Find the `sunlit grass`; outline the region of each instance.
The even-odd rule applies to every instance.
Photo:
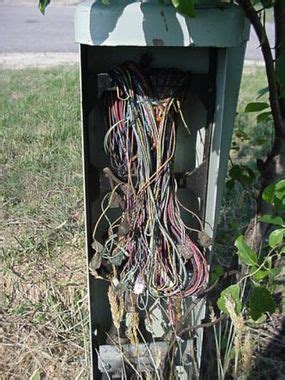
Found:
[[[2,187],[1,192],[3,207],[3,249],[2,253],[3,269],[3,294],[2,305],[5,312],[4,323],[4,354],[6,363],[5,378],[27,378],[36,370],[50,378],[87,378],[88,358],[88,318],[86,296],[83,218],[79,97],[79,82],[76,68],[46,70],[0,71],[1,121],[2,155]]]

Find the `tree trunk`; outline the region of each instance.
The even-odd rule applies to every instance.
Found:
[[[257,165],[261,175],[261,186],[260,193],[257,199],[256,215],[251,220],[245,234],[247,241],[253,249],[258,250],[270,227],[268,224],[258,222],[259,216],[272,213],[272,208],[267,203],[263,201],[261,195],[265,187],[285,177],[285,99],[280,97],[280,88],[278,82],[275,63],[278,58],[285,53],[285,0],[276,0],[274,7],[274,16],[276,37],[275,38],[275,60],[273,59],[269,43],[264,26],[263,26],[258,14],[249,0],[238,0],[238,2],[245,12],[257,34],[264,58],[269,88],[269,98],[273,119],[274,141],[271,150],[264,161],[261,159],[257,160]]]

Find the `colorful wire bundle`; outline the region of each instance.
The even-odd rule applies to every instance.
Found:
[[[180,109],[179,104],[186,78],[184,73],[172,70],[154,70],[147,78],[135,63],[126,63],[113,69],[110,74],[117,90],[106,93],[106,107],[109,127],[105,137],[104,146],[110,157],[113,172],[120,179],[109,196],[109,201],[102,214],[109,222],[108,238],[100,252],[101,257],[111,263],[115,268],[115,275],[123,288],[131,290],[136,294],[144,294],[146,290],[155,297],[188,296],[196,293],[206,282],[208,273],[206,260],[201,252],[186,233],[187,227],[181,218],[179,201],[177,197],[177,185],[173,171],[173,163],[176,144],[176,132],[175,117]],[[123,210],[120,218],[111,224],[105,213],[116,196]],[[95,227],[96,232],[100,219]]]

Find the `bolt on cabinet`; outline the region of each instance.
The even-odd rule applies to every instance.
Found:
[[[86,230],[86,245],[88,260],[88,273],[91,341],[92,345],[92,378],[100,379],[102,372],[113,378],[122,377],[121,358],[116,346],[108,338],[112,324],[112,320],[108,297],[108,283],[100,278],[95,278],[89,270],[94,254],[93,230],[101,213],[101,203],[106,193],[109,184],[103,169],[111,165],[104,149],[104,140],[106,131],[104,109],[102,97],[105,92],[112,91],[112,82],[108,73],[115,67],[123,63],[132,61],[139,65],[147,64],[154,69],[176,69],[187,73],[188,79],[183,102],[181,106],[184,121],[190,129],[190,133],[178,122],[175,156],[173,169],[178,186],[177,193],[179,199],[189,209],[198,215],[208,236],[214,238],[226,171],[243,64],[246,43],[249,33],[249,26],[240,8],[232,4],[222,4],[218,7],[212,6],[197,9],[195,18],[186,18],[178,13],[170,6],[162,6],[157,2],[135,2],[119,0],[106,7],[99,1],[86,1],[77,6],[75,17],[75,41],[80,44],[82,127]],[[158,321],[155,335],[162,353],[167,352],[167,343],[163,338],[163,324]],[[189,323],[197,324],[205,311],[205,304],[201,301],[189,318]],[[191,378],[193,369],[177,365],[175,374],[177,378]],[[198,364],[201,359],[202,332],[195,337],[195,341]],[[137,355],[146,369],[149,364],[143,353],[143,346],[139,345]],[[198,228],[196,220],[181,210],[182,216],[194,229]],[[120,211],[113,207],[110,218],[117,218]],[[155,350],[150,341],[148,351]],[[157,319],[164,319],[158,312]],[[105,234],[102,226],[101,235]],[[194,345],[187,341],[186,345]]]

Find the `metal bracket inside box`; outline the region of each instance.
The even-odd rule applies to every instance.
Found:
[[[94,252],[92,245],[92,232],[100,211],[100,203],[106,189],[102,172],[103,168],[108,165],[108,159],[105,155],[102,142],[104,138],[104,119],[101,95],[106,89],[112,90],[112,83],[106,74],[114,66],[130,60],[139,63],[146,54],[152,57],[151,66],[155,68],[176,68],[190,73],[189,89],[184,107],[185,118],[191,129],[191,136],[187,136],[183,128],[178,125],[178,136],[174,170],[179,185],[178,195],[182,203],[195,212],[203,219],[205,230],[210,237],[214,236],[217,223],[228,159],[246,43],[249,32],[249,26],[240,8],[233,4],[225,5],[219,8],[197,9],[195,18],[189,19],[177,13],[173,7],[160,5],[159,2],[117,1],[108,8],[99,1],[86,1],[76,7],[75,26],[76,41],[80,44],[82,123],[86,232],[88,263],[92,260]],[[99,360],[119,373],[116,346],[107,345],[107,334],[111,327],[112,321],[107,294],[108,286],[106,282],[89,275],[90,335],[92,343],[92,379],[101,379],[103,367]],[[189,323],[199,324],[205,313],[205,307],[203,302],[197,305]],[[201,358],[203,333],[201,328],[195,336],[195,350],[199,362]],[[159,347],[165,351],[167,342],[159,342]],[[186,221],[196,228],[193,220]],[[130,346],[127,350],[134,350]]]
[[[102,373],[107,373],[112,376],[113,379],[122,377],[122,352],[129,362],[137,368],[140,368],[141,373],[154,373],[158,370],[162,370],[164,360],[168,352],[169,346],[167,342],[161,342],[156,342],[150,343],[146,346],[145,344],[139,344],[137,347],[130,344],[125,344],[121,346],[121,352],[117,346],[101,345],[99,349],[99,368]],[[189,340],[184,342],[183,347],[183,360],[187,365],[187,372],[185,369],[185,375],[190,379],[193,371],[191,362],[192,348],[193,348],[191,343]],[[181,371],[180,366],[177,366],[176,371]]]

